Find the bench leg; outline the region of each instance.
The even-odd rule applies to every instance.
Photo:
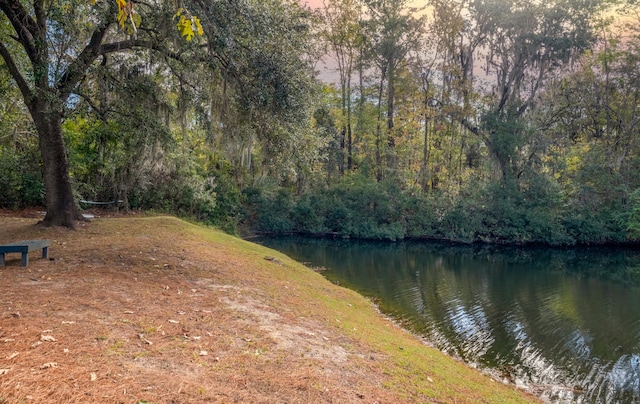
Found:
[[[48,247],[43,247],[42,252],[42,258],[48,258]]]
[[[0,266],[5,266],[5,253],[0,253]]]
[[[22,255],[22,267],[24,267],[28,266],[29,259],[28,256],[28,252],[23,252]]]

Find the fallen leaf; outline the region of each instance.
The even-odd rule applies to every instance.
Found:
[[[134,312],[129,310],[126,310],[125,312],[124,310],[124,314],[134,314]]]
[[[56,340],[53,336],[47,335],[41,335],[40,339],[41,341],[50,342],[55,342]]]
[[[192,339],[196,340],[200,340],[201,338],[201,336],[193,336]]]
[[[59,367],[57,366],[59,365],[55,362],[49,362],[40,366],[40,369],[55,368]]]
[[[171,319],[170,319],[167,321],[173,324],[178,324],[179,322],[179,321]]]
[[[97,380],[97,374],[94,372],[93,371],[90,375],[90,380],[93,381]]]
[[[141,340],[145,343],[149,345],[152,345],[153,343],[145,338],[144,334],[140,334],[138,335]]]
[[[204,350],[202,350],[199,352],[199,356],[207,356],[208,354],[208,352]]]

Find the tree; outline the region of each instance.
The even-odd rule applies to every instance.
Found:
[[[28,7],[18,0],[0,0],[0,9],[13,30],[13,34],[4,31],[0,43],[0,53],[12,78],[16,83],[37,130],[45,184],[47,213],[42,223],[48,225],[59,225],[75,227],[75,220],[82,220],[73,196],[67,153],[62,133],[62,121],[71,96],[75,88],[83,79],[89,67],[99,58],[114,52],[130,49],[142,45],[140,40],[112,35],[118,19],[124,27],[126,20],[123,16],[123,8],[112,2],[96,5],[95,8],[88,5],[68,2],[48,2],[37,0]],[[20,63],[22,54],[27,56],[29,62],[26,66]],[[128,16],[133,23],[133,12],[130,4]],[[89,9],[95,9],[90,18]]]
[[[324,34],[338,67],[341,94],[342,136],[346,138],[347,158],[347,170],[351,171],[353,164],[352,102],[352,78],[355,66],[362,46],[361,17],[360,1],[354,0],[324,0],[323,5],[323,14],[327,26]],[[342,163],[340,169],[345,171]]]
[[[406,60],[411,51],[417,51],[423,31],[423,20],[414,16],[418,9],[410,8],[407,0],[366,0],[365,2],[368,8],[369,18],[366,23],[366,30],[368,50],[368,57],[374,61],[379,75],[378,106],[379,110],[376,138],[377,179],[382,179],[382,148],[387,146],[390,151],[388,158],[391,166],[395,165],[394,161],[393,152],[395,141],[393,133],[395,112],[395,96],[397,71]],[[387,83],[386,90],[386,127],[385,132],[388,145],[382,145],[382,105],[383,91],[385,81]]]
[[[619,37],[608,35],[600,40],[599,50],[587,53],[578,61],[574,72],[548,85],[544,97],[544,102],[535,117],[546,138],[546,142],[551,151],[548,160],[567,196],[571,199],[570,205],[583,212],[592,212],[594,216],[599,210],[612,209],[621,213],[629,211],[628,204],[636,204],[640,186],[637,173],[640,168],[637,156],[640,151],[640,78],[638,74],[640,67],[640,41],[636,38],[622,42]]]
[[[148,65],[157,65],[172,60],[184,63],[201,63],[212,70],[220,72],[237,91],[236,96],[239,107],[249,115],[260,119],[270,112],[274,118],[293,122],[295,114],[306,106],[304,99],[309,87],[307,68],[294,63],[284,64],[288,51],[301,49],[297,38],[277,36],[283,32],[268,31],[268,24],[276,22],[278,27],[288,26],[291,31],[302,32],[307,31],[305,10],[291,2],[272,0],[261,8],[261,3],[250,0],[234,2],[207,2],[195,0],[188,5],[203,18],[202,22],[183,8],[176,11],[173,3],[160,3],[152,6],[139,3],[134,10],[133,3],[122,0],[99,2],[94,4],[65,0],[49,2],[38,0],[27,6],[19,0],[0,0],[0,8],[5,21],[13,28],[0,31],[0,55],[19,90],[36,127],[43,164],[47,211],[43,224],[75,227],[75,221],[82,219],[74,200],[66,148],[62,133],[62,122],[68,109],[76,103],[76,91],[96,62],[105,63],[109,55],[147,49]],[[269,46],[260,47],[255,41],[246,41],[258,29],[267,34]],[[191,39],[206,32],[203,40],[189,44],[180,38]],[[279,47],[274,47],[276,37],[283,44]],[[302,73],[288,75],[297,68]],[[282,21],[294,15],[296,20]],[[21,63],[23,54],[28,63]],[[287,12],[279,17],[278,10]],[[170,68],[160,74],[170,74]]]
[[[467,39],[460,44],[459,65],[462,75],[474,85],[479,84],[478,71],[474,69],[473,61],[480,59],[481,51],[486,54],[483,74],[485,82],[490,83],[484,102],[483,112],[479,123],[472,122],[463,114],[457,114],[456,118],[472,132],[480,136],[487,146],[494,162],[498,178],[508,182],[518,178],[522,171],[522,164],[527,164],[527,136],[531,133],[522,119],[534,106],[540,91],[551,74],[568,65],[594,43],[592,17],[605,1],[571,0],[539,1],[535,0],[489,0],[485,1],[473,0],[468,3],[468,20],[463,31]],[[467,97],[462,96],[465,105]]]

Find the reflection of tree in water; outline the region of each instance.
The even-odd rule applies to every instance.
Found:
[[[268,241],[268,245],[289,254],[295,259],[328,268],[325,276],[375,299],[383,311],[397,318],[414,331],[425,336],[441,350],[483,367],[495,369],[508,380],[537,385],[549,400],[576,400],[580,395],[592,402],[640,399],[640,387],[632,382],[638,379],[638,356],[640,352],[640,294],[635,286],[640,284],[636,268],[640,267],[640,253],[630,249],[580,248],[566,249],[525,248],[409,242],[393,243],[291,238]]]
[[[502,263],[511,265],[526,264],[528,270],[562,272],[583,278],[594,278],[613,281],[629,286],[640,286],[640,251],[632,248],[602,247],[557,248],[541,247],[512,247],[489,245],[476,245],[470,246],[449,244],[439,248],[442,252],[447,254],[472,256],[476,259],[494,263]]]

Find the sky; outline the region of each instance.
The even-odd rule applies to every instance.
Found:
[[[318,65],[319,72],[320,74],[319,78],[323,81],[330,83],[337,83],[339,79],[338,71],[337,73],[336,69],[335,64],[330,61],[325,60]],[[300,0],[301,3],[309,6],[312,8],[318,8],[322,7],[323,0]],[[408,7],[422,7],[427,6],[428,0],[414,0],[409,3]]]
[[[302,0],[302,3],[306,3],[308,5],[313,8],[317,8],[321,6],[322,4],[322,0]],[[410,3],[411,8],[412,7],[419,7],[424,6],[427,4],[427,0],[415,0]]]

